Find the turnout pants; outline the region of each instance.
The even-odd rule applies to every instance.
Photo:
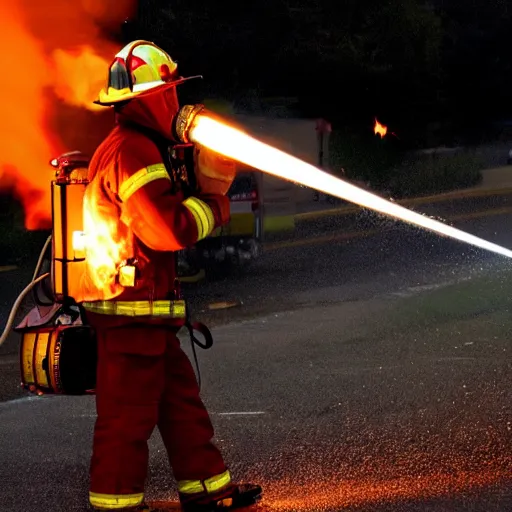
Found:
[[[171,468],[182,492],[221,488],[230,483],[230,476],[219,451],[211,442],[214,432],[209,416],[200,398],[198,384],[190,361],[181,348],[176,334],[178,329],[161,325],[127,324],[106,316],[90,313],[87,318],[97,332],[98,346],[97,386],[96,393],[97,420],[95,426],[91,467],[90,500],[93,507],[112,510],[139,505],[143,501],[148,465],[148,441],[155,427],[159,430],[166,448]]]

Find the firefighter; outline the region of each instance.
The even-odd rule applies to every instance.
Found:
[[[214,432],[209,416],[200,398],[198,385],[190,361],[180,347],[177,332],[186,322],[186,311],[177,285],[175,252],[192,245],[229,220],[229,200],[223,195],[202,189],[200,180],[194,191],[183,163],[173,150],[178,149],[174,126],[179,109],[176,86],[187,79],[177,76],[177,64],[161,49],[148,41],[136,41],[124,47],[116,56],[109,70],[108,84],[100,93],[96,103],[115,108],[116,125],[91,158],[88,184],[84,200],[84,218],[87,236],[87,268],[81,302],[88,321],[97,332],[98,350],[96,401],[97,410],[91,466],[90,502],[94,510],[150,510],[143,499],[148,462],[148,441],[155,427],[159,429],[178,488],[182,509],[186,512],[214,511],[250,505],[259,499],[261,488],[253,484],[235,485],[220,452],[212,442]],[[218,167],[228,171],[233,163],[211,153],[208,160],[217,159]]]

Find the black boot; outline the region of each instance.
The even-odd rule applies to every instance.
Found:
[[[184,494],[179,494],[183,512],[214,512],[232,510],[249,506],[258,502],[261,497],[262,489],[259,485],[249,484],[241,484],[237,485],[231,485],[215,493],[210,494],[204,493],[188,495]]]

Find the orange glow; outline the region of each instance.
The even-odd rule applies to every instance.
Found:
[[[374,133],[380,135],[382,139],[387,134],[388,130],[387,126],[380,124],[376,118],[375,120]]]
[[[129,236],[122,236],[119,232],[119,224],[114,206],[104,201],[102,203],[98,182],[93,182],[88,185],[84,198],[83,213],[84,231],[83,244],[85,248],[86,263],[87,269],[86,276],[87,280],[81,287],[84,294],[81,300],[97,300],[100,295],[102,300],[109,300],[119,295],[124,289],[117,279],[120,269],[134,253]]]
[[[93,103],[97,96],[98,92],[104,85],[106,70],[109,64],[105,59],[96,54],[90,46],[84,46],[68,52],[58,49],[53,52],[54,92],[58,98],[70,105],[84,108],[95,111],[104,111],[106,108]]]
[[[412,453],[403,448],[399,441],[398,450],[391,450],[387,457],[370,457],[371,448],[363,448],[363,452],[368,455],[367,462],[351,461],[351,456],[355,455],[349,446],[342,448],[344,455],[331,456],[323,450],[317,451],[310,445],[310,453],[288,458],[286,467],[277,466],[281,453],[274,453],[274,463],[261,462],[263,469],[262,474],[253,472],[248,479],[260,483],[263,488],[263,497],[260,505],[246,510],[277,512],[310,512],[352,510],[416,510],[418,504],[428,508],[436,500],[453,506],[442,510],[463,510],[456,506],[463,500],[467,505],[487,494],[496,496],[501,490],[506,495],[510,482],[511,455],[507,453],[507,446],[498,444],[494,448],[470,445],[463,454],[445,446],[441,455],[435,445],[427,452]],[[174,510],[168,501],[157,501],[150,504],[165,509]],[[279,472],[280,477],[272,478],[269,474]],[[445,457],[452,462],[446,465]]]
[[[381,504],[398,504],[404,502],[418,501],[422,503],[428,500],[464,493],[481,491],[491,487],[510,476],[503,469],[495,470],[486,468],[478,472],[462,472],[454,474],[440,474],[424,476],[407,476],[390,479],[364,478],[353,480],[307,482],[299,485],[292,480],[288,481],[270,482],[264,486],[265,493],[263,502],[270,510],[284,512],[327,510],[335,510]]]
[[[305,442],[303,451],[291,445],[282,446],[282,453],[272,453],[273,462],[261,461],[262,474],[251,474],[250,479],[261,484],[264,490],[262,509],[283,512],[309,512],[347,510],[389,510],[398,511],[419,510],[420,503],[425,509],[442,510],[431,504],[436,501],[447,502],[443,510],[461,510],[459,499],[467,505],[485,496],[499,496],[502,491],[507,496],[511,481],[512,454],[506,427],[497,431],[479,425],[479,420],[465,411],[442,426],[443,421],[428,421],[429,428],[434,427],[429,436],[423,437],[422,426],[415,424],[407,425],[400,423],[380,428],[366,425],[364,419],[355,420],[360,426],[350,431],[351,442],[347,442],[341,433],[341,440],[331,436],[328,441]],[[334,417],[327,430],[337,423]],[[491,413],[490,424],[497,420]],[[286,466],[280,468],[279,461],[285,462]],[[321,435],[321,429],[316,425],[316,431]]]
[[[70,132],[79,132],[82,128],[76,120],[71,107],[96,109],[91,103],[106,76],[108,64],[120,45],[105,39],[99,28],[117,31],[124,18],[131,15],[135,0],[52,0],[50,9],[47,2],[37,2],[30,0],[12,0],[0,3],[0,40],[2,47],[0,54],[0,66],[3,71],[0,81],[0,95],[2,102],[0,133],[0,189],[14,193],[21,201],[25,210],[25,224],[28,229],[50,228],[51,222],[50,193],[49,183],[53,176],[52,170],[48,165],[49,160],[56,155],[75,148],[66,148],[63,141]],[[56,132],[55,125],[63,110],[66,110],[66,121]]]
[[[415,212],[334,176],[286,153],[257,140],[243,132],[205,114],[199,114],[192,120],[189,137],[192,141],[244,164],[280,178],[300,184],[404,221],[444,236],[451,238],[512,258],[512,251],[433,219]]]

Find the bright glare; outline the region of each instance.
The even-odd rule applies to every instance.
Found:
[[[85,246],[86,240],[85,233],[82,231],[74,231],[72,234],[72,244],[73,250],[77,252],[81,252],[85,251]]]
[[[333,176],[299,159],[259,141],[238,130],[199,113],[194,120],[190,133],[191,140],[233,159],[272,175],[300,184],[354,203],[437,233],[508,257],[512,257],[512,251],[455,228],[412,211],[404,207],[375,195],[343,180]]]

